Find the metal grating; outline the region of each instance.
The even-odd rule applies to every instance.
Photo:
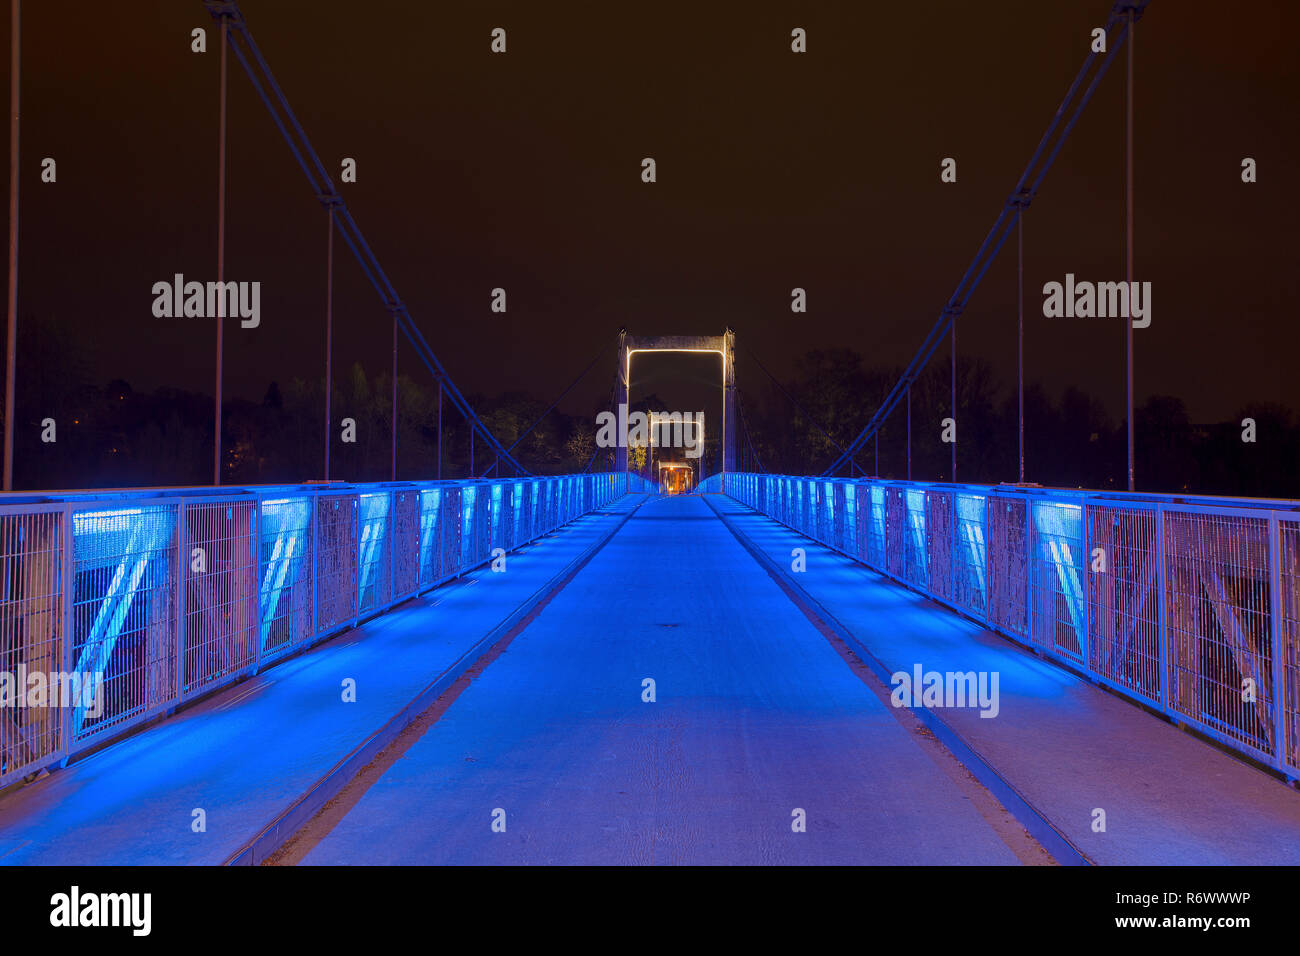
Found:
[[[1280,596],[1280,631],[1283,667],[1284,695],[1285,760],[1293,768],[1300,769],[1300,520],[1278,520]]]
[[[71,593],[70,671],[100,686],[93,700],[83,700],[69,709],[69,735],[73,745],[126,724],[177,699],[177,506],[173,504],[73,512],[73,577]]]
[[[261,508],[259,560],[260,603],[258,628],[261,658],[265,660],[291,650],[310,640],[314,634],[313,581],[314,543],[313,499],[305,497],[262,500]]]
[[[358,497],[354,495],[322,495],[317,499],[316,558],[316,573],[318,602],[316,633],[325,633],[350,622],[357,616],[358,598]]]
[[[64,563],[63,540],[65,525],[63,511],[32,511],[0,515],[0,787],[53,761],[62,749],[64,698],[60,690],[59,697],[31,698],[29,679],[32,674],[43,675],[48,695],[51,684],[62,687],[56,676],[64,673],[63,654],[64,650],[62,608]]]
[[[462,568],[460,558],[461,552],[463,496],[461,487],[452,486],[444,490],[444,497],[439,520],[441,531],[440,578],[448,578],[459,574]]]
[[[445,492],[440,488],[432,488],[421,492],[420,499],[419,582],[420,590],[430,588],[443,578],[441,557],[442,551],[442,527],[441,522],[442,502]]]
[[[507,530],[511,522],[509,488],[495,483],[491,488],[491,504],[489,520],[489,538],[491,549],[502,548],[507,548]]]
[[[510,538],[511,548],[526,542],[532,538],[531,517],[532,494],[537,486],[535,482],[521,482],[514,483],[512,500],[513,510],[512,533]]]
[[[1237,514],[1166,510],[1164,517],[1168,706],[1217,734],[1269,755],[1273,749],[1271,632],[1268,519]],[[1254,688],[1254,700],[1245,699],[1247,682]]]
[[[257,563],[254,553],[257,508],[254,500],[247,498],[232,500],[206,500],[183,504],[184,523],[181,554],[184,615],[182,669],[182,695],[190,695],[251,667],[257,661],[258,649],[255,633],[258,606]]]
[[[918,587],[927,588],[929,572],[927,563],[925,490],[918,488],[908,488],[902,493],[906,508],[905,521],[905,580]]]
[[[890,486],[885,488],[885,536],[886,570],[897,578],[907,579],[907,554],[909,550],[907,539],[909,535],[907,524],[907,508],[902,488]]]
[[[1161,681],[1158,611],[1158,565],[1157,512],[1153,509],[1138,509],[1089,504],[1085,507],[1089,552],[1084,558],[1088,567],[1089,669],[1154,703],[1160,700]]]
[[[840,525],[841,531],[840,549],[847,554],[857,557],[858,547],[857,494],[860,487],[852,483],[843,483],[838,486],[840,495],[842,520]]]
[[[987,612],[987,561],[985,499],[983,495],[956,493],[954,497],[955,527],[956,540],[954,546],[954,602],[983,617]]]
[[[867,564],[878,570],[884,570],[886,565],[886,489],[882,486],[873,484],[870,488],[870,501],[868,509],[867,548]]]
[[[1086,663],[1085,599],[1083,588],[1083,527],[1081,506],[1071,503],[1035,500],[1031,504],[1030,638],[1033,643],[1049,651],[1062,655],[1079,664]]]
[[[392,588],[392,543],[390,538],[391,494],[386,491],[359,495],[359,521],[357,545],[358,590],[359,610],[364,613],[386,605],[391,601]]]
[[[999,496],[989,496],[986,501],[987,539],[988,543],[987,564],[989,594],[988,618],[993,624],[1019,636],[1026,636],[1026,508],[1026,500]]]
[[[935,595],[950,601],[954,600],[953,556],[956,543],[956,527],[953,497],[951,492],[928,489],[925,493],[925,538],[930,590]]]
[[[476,540],[478,536],[478,526],[476,520],[477,510],[477,501],[480,496],[476,487],[468,486],[462,488],[461,500],[462,524],[460,547],[459,569],[463,571],[473,566],[477,552]]]
[[[420,583],[420,550],[422,542],[421,527],[421,494],[415,490],[391,492],[391,504],[392,512],[390,553],[393,562],[392,573],[392,595],[395,600],[408,597],[417,591]]]

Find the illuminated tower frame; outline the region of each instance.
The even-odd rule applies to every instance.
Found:
[[[616,406],[628,404],[631,360],[634,354],[642,352],[676,352],[715,353],[721,356],[723,396],[722,433],[721,444],[722,458],[720,471],[724,488],[727,473],[735,470],[736,446],[734,426],[735,420],[735,332],[728,327],[721,336],[671,336],[639,337],[620,332],[618,353],[619,365],[615,401]],[[628,464],[627,448],[620,442],[616,450],[615,471],[626,471]]]

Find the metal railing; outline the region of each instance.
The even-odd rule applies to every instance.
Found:
[[[633,490],[650,490],[637,476],[605,473],[542,478],[434,482],[163,489],[0,495],[0,788],[88,749],[197,696],[207,693],[491,560],[497,548],[507,553]]]
[[[1300,501],[1094,492],[1006,485],[990,486],[729,473],[702,481],[701,491],[719,491],[1106,686],[1297,780],[1300,772]]]

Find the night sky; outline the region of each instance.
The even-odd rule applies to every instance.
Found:
[[[623,326],[636,335],[738,331],[742,390],[762,374],[742,354],[748,348],[779,376],[792,376],[796,357],[811,347],[851,346],[871,364],[905,363],[929,329],[998,212],[1085,56],[1091,28],[1104,24],[1109,2],[647,4],[324,2],[249,0],[241,4],[253,35],[335,182],[342,157],[358,160],[358,182],[339,188],[424,335],[465,393],[521,389],[549,402]],[[20,321],[55,315],[76,329],[98,382],[124,378],[138,391],[165,385],[211,391],[214,337],[210,320],[153,317],[151,285],[162,279],[215,279],[217,38],[201,0],[143,0],[119,8],[78,0],[30,0],[23,6]],[[1136,332],[1136,402],[1156,393],[1183,397],[1195,422],[1226,418],[1247,399],[1300,403],[1294,379],[1300,89],[1295,52],[1300,3],[1254,2],[1235,12],[1211,0],[1154,0],[1137,30],[1136,278],[1153,282],[1153,326]],[[227,279],[262,281],[262,326],[226,331],[226,394],[259,399],[269,383],[322,374],[326,216],[232,56]],[[1123,326],[1118,320],[1043,318],[1041,285],[1069,273],[1091,281],[1124,279],[1123,59],[1108,74],[1025,218],[1027,374],[1055,392],[1076,383],[1122,414]],[[377,373],[389,363],[390,320],[340,241],[335,275],[336,369],[358,360]],[[959,323],[962,355],[983,357],[1015,383],[1015,243],[1008,244]],[[613,353],[564,404],[582,413],[607,400]],[[637,387],[665,393],[674,366],[647,364]],[[209,52],[190,53],[192,28],[209,28]],[[940,159],[957,158],[958,183],[940,183]],[[507,289],[508,313],[489,312],[490,290]],[[808,314],[789,311],[794,286],[808,290]],[[507,29],[508,53],[490,53],[490,30]],[[790,52],[791,28],[807,29],[808,53]],[[39,181],[44,156],[57,158],[57,184]],[[1240,161],[1257,159],[1258,183],[1241,183]],[[656,158],[658,182],[641,182],[641,159]],[[59,377],[60,369],[22,364],[19,374]],[[414,352],[403,341],[399,362],[415,375]]]

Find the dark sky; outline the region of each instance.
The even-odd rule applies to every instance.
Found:
[[[328,169],[355,156],[360,182],[342,187],[345,199],[421,329],[464,391],[492,393],[515,387],[552,399],[616,332],[717,334],[727,325],[780,376],[809,347],[850,345],[874,363],[905,362],[936,318],[1060,102],[1110,4],[1104,0],[1037,2],[598,4],[244,1],[250,28]],[[24,4],[20,316],[60,316],[75,328],[100,380],[211,389],[212,323],[152,316],[150,286],[176,272],[205,281],[215,274],[217,43],[203,56],[189,52],[191,28],[212,24],[200,0],[139,0],[119,9],[86,0],[29,0]],[[1137,30],[1137,279],[1153,281],[1153,326],[1136,332],[1137,395],[1181,395],[1196,420],[1222,419],[1248,398],[1296,403],[1297,193],[1300,3],[1256,1],[1237,12],[1211,0],[1154,0]],[[263,282],[262,327],[227,331],[227,392],[258,399],[271,379],[319,376],[323,358],[325,216],[238,65],[231,59],[228,278]],[[1120,409],[1123,326],[1116,321],[1043,319],[1041,285],[1072,271],[1083,280],[1123,279],[1123,63],[1115,64],[1026,216],[1026,345],[1029,374],[1055,390],[1075,383]],[[1015,371],[1015,247],[1007,246],[961,321],[961,350]],[[335,282],[336,362],[387,363],[390,320],[340,243]],[[608,393],[612,358],[565,405],[583,412]],[[808,289],[808,315],[789,312],[793,286]],[[507,289],[509,313],[489,312],[490,289]],[[790,53],[790,29],[807,29],[809,53]],[[58,159],[58,184],[40,183],[40,160]],[[1242,157],[1259,161],[1259,183],[1240,182]],[[508,30],[508,53],[489,52],[491,28]],[[957,158],[958,183],[940,183],[939,161]],[[640,160],[657,159],[658,183],[641,183]],[[761,374],[741,357],[741,384]],[[413,372],[414,353],[403,342],[402,367]]]

